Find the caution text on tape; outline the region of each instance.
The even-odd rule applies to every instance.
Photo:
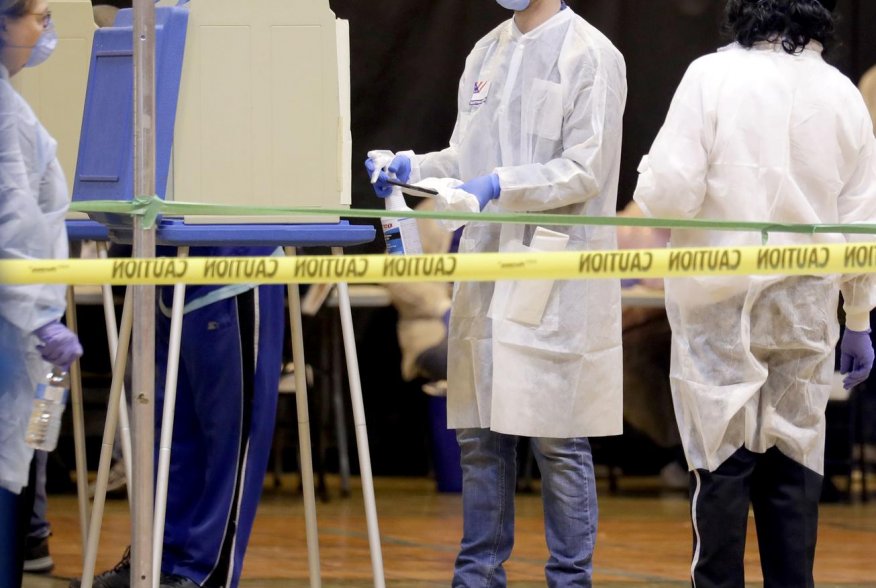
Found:
[[[616,278],[644,278],[764,274],[796,275],[876,273],[876,243],[801,246],[640,250],[462,254],[402,256],[386,255],[340,256],[172,258],[85,260],[18,260],[0,261],[0,284],[84,284],[138,285],[255,283],[260,284],[322,283],[374,283],[428,281],[475,281]]]

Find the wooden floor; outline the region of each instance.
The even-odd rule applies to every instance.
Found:
[[[662,491],[654,478],[623,479],[620,496],[611,496],[600,482],[600,519],[595,561],[595,584],[618,588],[630,586],[689,586],[690,529],[686,494]],[[435,494],[432,481],[421,479],[378,478],[376,486],[387,585],[393,587],[448,586],[461,529],[461,504],[458,496]],[[308,586],[303,511],[300,497],[293,492],[294,481],[289,477],[281,490],[267,489],[260,507],[243,572],[244,588],[295,588]],[[818,588],[830,586],[876,587],[876,503],[822,506],[815,578]],[[330,480],[332,499],[318,506],[323,586],[365,587],[371,585],[371,569],[363,507],[358,486],[350,498],[339,498],[337,480]],[[511,586],[544,586],[543,565],[546,558],[539,496],[528,494],[517,497],[516,548],[507,569]],[[50,496],[49,517],[55,530],[50,549],[56,564],[52,577],[26,576],[24,588],[60,588],[67,585],[64,579],[79,574],[81,553],[75,496]],[[129,520],[125,501],[109,501],[101,541],[98,570],[113,566],[129,541]],[[750,528],[747,555],[747,579],[755,586],[760,583],[756,539]]]

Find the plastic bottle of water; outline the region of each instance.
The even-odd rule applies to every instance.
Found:
[[[416,218],[381,218],[382,226],[388,254],[402,254],[415,255],[423,252],[418,230]],[[400,188],[396,186],[389,197],[385,198],[386,209],[392,211],[412,211],[406,204],[403,193]]]
[[[35,449],[49,452],[55,449],[57,445],[62,418],[66,403],[69,386],[69,376],[67,372],[55,367],[46,377],[45,381],[37,385],[32,411],[25,437],[26,444]]]

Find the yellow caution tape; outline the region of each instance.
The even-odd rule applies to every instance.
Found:
[[[0,284],[88,284],[137,285],[258,283],[263,284],[322,283],[371,283],[437,281],[472,281],[616,278],[643,278],[769,274],[799,275],[876,273],[876,243],[801,246],[597,251],[591,252],[574,251],[550,253],[501,253],[400,256],[381,255],[343,256],[173,258],[86,260],[0,260]]]

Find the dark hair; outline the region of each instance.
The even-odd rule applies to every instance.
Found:
[[[0,16],[7,17],[15,19],[20,18],[27,14],[27,13],[33,0],[0,0]]]
[[[728,0],[725,11],[725,31],[743,46],[749,48],[760,41],[781,42],[783,49],[790,54],[799,54],[812,39],[820,42],[827,52],[832,44],[835,27],[832,13],[817,0]]]
[[[17,19],[26,15],[31,6],[32,0],[0,0],[0,18],[6,17],[5,18]],[[2,39],[0,39],[0,49],[3,49],[4,43]]]

